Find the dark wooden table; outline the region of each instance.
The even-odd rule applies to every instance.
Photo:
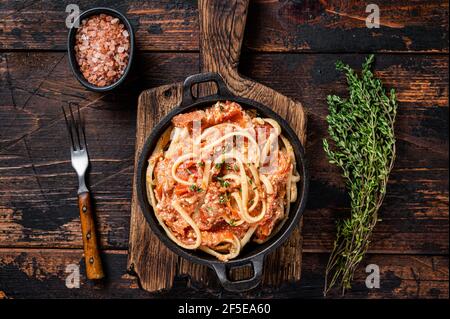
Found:
[[[83,297],[105,298],[192,297],[227,296],[220,291],[186,288],[182,277],[172,290],[155,294],[140,290],[137,280],[126,273],[131,193],[132,187],[137,96],[144,89],[182,80],[188,75],[198,72],[198,17],[196,1],[74,1],[26,1],[0,0],[0,298]],[[310,197],[304,220],[304,255],[301,282],[288,284],[276,291],[265,289],[258,292],[260,297],[322,297],[325,264],[335,235],[335,221],[347,213],[349,204],[338,170],[327,162],[320,142],[326,135],[327,93],[345,94],[345,80],[333,67],[338,58],[358,68],[368,52],[376,52],[376,71],[387,87],[396,88],[400,105],[396,128],[398,156],[380,216],[382,220],[375,229],[369,253],[356,273],[353,288],[345,297],[352,298],[448,298],[449,225],[448,168],[449,91],[448,66],[448,2],[439,0],[380,0],[381,28],[368,29],[365,25],[367,1],[259,1],[251,1],[240,68],[243,74],[303,103],[308,112],[308,142],[307,149],[312,177]],[[99,94],[85,90],[71,74],[65,50],[67,31],[64,25],[66,4],[76,2],[82,10],[98,5],[114,7],[127,14],[136,30],[138,52],[134,70],[127,84],[113,93]],[[100,237],[108,278],[103,284],[93,284],[85,279],[76,193],[77,182],[69,161],[68,145],[60,106],[71,101],[79,103],[85,120],[91,160],[90,183],[95,201]],[[381,288],[367,289],[365,283],[367,264],[378,264],[381,272]],[[81,288],[67,289],[66,284],[66,267],[71,264],[81,265]]]

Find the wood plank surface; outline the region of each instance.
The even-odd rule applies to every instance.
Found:
[[[138,55],[139,65],[129,84],[113,93],[102,95],[85,91],[70,73],[64,53],[15,52],[0,54],[0,247],[82,247],[76,200],[76,177],[70,165],[60,105],[69,101],[79,102],[87,125],[87,135],[92,167],[90,176],[97,212],[100,238],[103,248],[120,249],[127,248],[131,199],[136,109],[137,96],[142,89],[181,80],[199,69],[197,53],[149,53]],[[381,214],[383,220],[376,227],[371,248],[374,252],[437,254],[448,253],[448,59],[445,55],[382,55],[377,55],[376,70],[385,83],[397,89],[400,106],[396,130],[398,138],[398,156]],[[304,249],[308,251],[329,251],[334,237],[335,219],[344,215],[348,205],[339,172],[327,163],[320,142],[326,135],[325,118],[327,111],[325,100],[328,93],[346,94],[344,79],[334,69],[335,59],[342,59],[357,68],[365,55],[339,55],[247,54],[241,56],[241,73],[308,105],[309,141],[307,150],[311,172],[310,198],[304,224]],[[121,136],[115,140],[110,136]]]
[[[140,282],[143,289],[150,292],[159,291],[172,287],[174,278],[180,273],[180,268],[181,258],[171,251],[160,241],[158,237],[150,228],[141,210],[138,202],[136,184],[133,182],[133,191],[131,205],[129,251],[127,269],[137,277]],[[140,153],[148,136],[156,124],[168,113],[176,106],[180,104],[183,93],[181,82],[175,84],[171,84],[144,91],[140,94],[138,104],[137,119],[135,159],[135,170],[134,177],[137,173],[137,167]],[[201,270],[198,276],[191,272],[190,277],[202,280],[204,274]]]
[[[95,284],[86,279],[81,249],[0,249],[0,298],[140,298],[162,298],[166,297],[186,299],[191,298],[237,298],[255,297],[255,295],[238,295],[204,286],[192,286],[182,278],[177,278],[175,286],[172,290],[159,293],[149,293],[139,288],[139,284],[134,277],[124,273],[127,260],[126,251],[106,251],[103,256],[107,278],[104,282]],[[347,293],[346,298],[448,298],[448,256],[417,256],[389,254],[390,255],[369,254],[356,272],[353,289]],[[257,298],[322,298],[324,268],[327,260],[327,254],[303,253],[302,281],[274,291],[270,289],[258,291]],[[364,282],[367,275],[364,268],[369,264],[377,264],[380,268],[380,289],[367,289]],[[80,266],[80,288],[67,288],[66,279],[73,271],[67,265]],[[339,298],[339,294],[333,296]]]
[[[244,44],[245,49],[261,52],[365,52],[369,51],[386,52],[448,52],[448,0],[386,0],[378,3],[380,11],[380,28],[367,28],[365,23],[367,1],[358,0],[346,1],[341,0],[321,1],[311,0],[295,1],[253,0],[249,8],[249,15]],[[199,49],[199,31],[197,1],[164,0],[150,1],[135,0],[125,1],[84,0],[78,1],[67,0],[61,1],[42,0],[36,1],[0,0],[0,50],[66,50],[67,29],[63,26],[67,15],[65,11],[67,4],[77,3],[82,11],[97,6],[109,6],[124,12],[131,21],[136,31],[137,47],[141,50],[163,51],[172,50],[195,51]]]
[[[144,292],[134,278],[126,273],[130,220],[136,125],[136,104],[141,90],[181,81],[187,76],[201,71],[198,6],[197,1],[165,0],[90,1],[0,0],[0,298],[181,298],[260,297],[265,298],[322,297],[324,270],[334,237],[335,221],[348,213],[349,204],[338,169],[327,163],[320,141],[326,136],[326,94],[345,95],[345,80],[334,68],[335,60],[341,59],[358,69],[367,52],[377,52],[375,70],[387,86],[396,88],[400,105],[396,128],[398,155],[380,215],[382,220],[375,229],[369,255],[362,262],[355,275],[355,285],[345,298],[448,298],[449,203],[448,186],[448,61],[448,0],[387,0],[379,3],[381,28],[368,29],[365,24],[367,2],[358,0],[298,1],[252,0],[249,9],[239,68],[240,73],[307,105],[308,121],[307,151],[311,173],[310,198],[304,215],[302,281],[275,289],[261,289],[252,294],[230,295],[208,282],[191,283],[177,271],[173,289],[155,294]],[[86,91],[70,73],[66,54],[65,8],[68,3],[78,3],[82,11],[97,6],[111,6],[123,12],[130,18],[136,32],[138,54],[128,84],[112,93],[99,94]],[[98,284],[86,281],[76,197],[76,179],[70,163],[60,106],[70,101],[79,103],[86,121],[91,164],[90,179],[108,280]],[[381,289],[366,289],[364,267],[372,262],[381,268]],[[68,289],[65,285],[67,264],[81,265],[81,289]]]

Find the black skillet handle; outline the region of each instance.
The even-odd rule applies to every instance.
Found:
[[[232,281],[228,279],[227,268],[226,263],[213,263],[212,266],[215,271],[220,282],[224,289],[231,292],[244,292],[252,289],[258,286],[262,280],[263,270],[264,255],[259,255],[253,259],[249,262],[253,269],[253,276],[247,279],[236,281]]]
[[[207,98],[224,99],[231,97],[233,97],[233,95],[228,88],[223,79],[218,73],[211,72],[209,73],[203,73],[192,75],[185,79],[183,86],[183,95],[182,100],[180,106],[187,106],[192,104],[200,100]],[[192,93],[192,87],[197,84],[202,83],[206,83],[209,82],[214,82],[217,87],[217,94],[210,96],[206,96],[199,98],[195,97]]]

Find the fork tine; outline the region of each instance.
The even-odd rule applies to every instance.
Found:
[[[87,147],[85,133],[84,126],[84,122],[82,121],[80,109],[79,105],[77,105],[78,116],[78,120],[80,132],[80,136],[81,144],[82,149],[86,149]]]
[[[72,149],[75,150],[75,146],[72,131],[71,124],[70,124],[66,114],[66,112],[63,106],[61,106],[63,113],[64,114],[65,122],[69,137]]]
[[[80,135],[77,123],[76,124],[74,113],[73,115],[72,104],[74,103],[70,102],[69,105],[69,107],[71,118],[73,125],[74,129],[78,144],[76,145],[78,148],[78,150],[80,150],[82,149],[80,139]]]

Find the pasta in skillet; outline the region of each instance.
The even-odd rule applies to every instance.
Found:
[[[178,115],[172,119],[172,124],[160,138],[149,160],[146,176],[148,199],[160,224],[164,229],[170,239],[185,249],[199,249],[214,256],[221,261],[226,261],[237,257],[248,242],[264,243],[282,226],[289,213],[290,203],[297,200],[297,182],[301,179],[296,169],[296,161],[291,144],[282,134],[279,124],[273,119],[257,117],[252,111],[244,110],[238,103],[226,101],[216,103],[208,108]]]

